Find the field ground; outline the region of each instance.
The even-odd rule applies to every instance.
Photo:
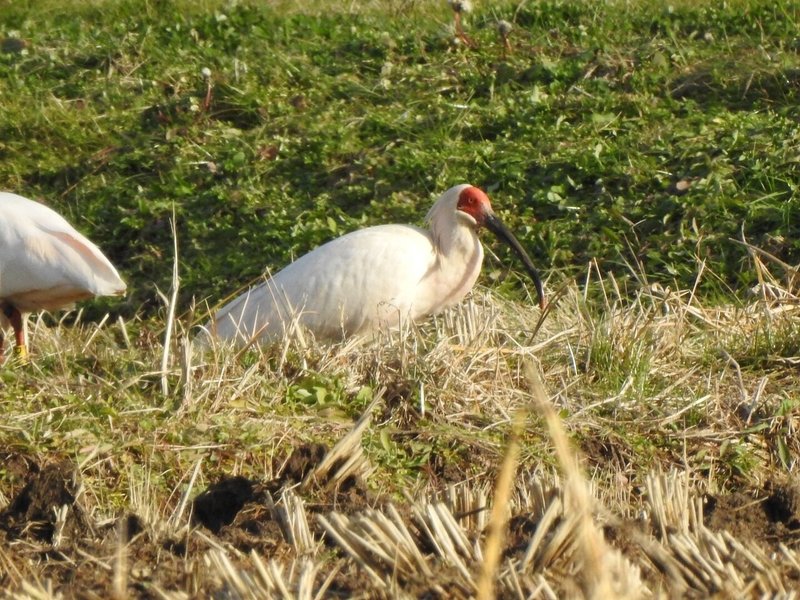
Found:
[[[487,588],[503,598],[797,597],[800,586],[800,385],[800,320],[797,167],[800,163],[798,10],[792,2],[525,2],[477,8],[464,19],[470,42],[453,43],[452,14],[445,3],[377,2],[356,6],[204,2],[0,2],[0,187],[45,200],[96,241],[120,267],[131,288],[125,301],[99,300],[75,312],[31,318],[32,363],[19,365],[9,353],[0,373],[0,596],[19,598],[489,597]],[[420,221],[436,193],[465,179],[485,188],[541,266],[551,303],[543,316],[523,279],[490,252],[481,284],[462,306],[379,340],[323,344],[299,337],[266,349],[192,348],[192,339],[206,306],[338,233],[381,221]],[[513,22],[509,52],[494,31],[499,18]],[[172,218],[177,226],[179,288],[173,279]]]

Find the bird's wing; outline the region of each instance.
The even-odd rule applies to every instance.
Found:
[[[50,235],[50,242],[53,247],[57,247],[64,258],[70,260],[75,255],[79,256],[82,263],[73,263],[81,273],[88,276],[86,280],[91,281],[91,287],[86,287],[95,295],[117,295],[123,293],[126,289],[126,285],[122,280],[115,268],[95,244],[75,230],[68,231],[43,229],[44,232]]]
[[[62,217],[45,206],[15,195],[5,193],[0,195],[0,297],[13,299],[23,310],[52,309],[92,295],[113,295],[123,293],[126,287],[114,267],[94,244],[78,232]]]
[[[220,339],[279,338],[293,325],[293,319],[322,337],[335,338],[345,334],[358,333],[383,324],[392,325],[408,315],[413,304],[415,287],[424,277],[436,260],[429,234],[419,228],[400,225],[386,225],[359,230],[336,239],[301,257],[261,285],[248,291],[219,310],[211,327]]]

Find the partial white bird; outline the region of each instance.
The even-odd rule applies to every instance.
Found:
[[[488,196],[477,187],[464,184],[448,189],[434,204],[426,217],[431,229],[399,224],[376,226],[346,234],[323,245],[293,262],[264,283],[247,291],[220,309],[205,328],[213,338],[241,343],[276,341],[300,324],[320,338],[335,339],[398,326],[401,322],[418,320],[459,302],[472,288],[479,274],[483,258],[483,250],[477,235],[478,228],[484,226],[510,245],[519,256],[534,281],[542,309],[544,298],[541,280],[531,261],[519,243],[493,211]]]
[[[54,310],[94,296],[119,295],[125,292],[126,286],[113,266],[98,247],[77,231],[60,215],[44,205],[12,193],[0,192],[0,357],[3,349],[4,330],[10,324],[14,331],[17,354],[24,359],[27,355],[27,333],[26,314],[42,310]]]

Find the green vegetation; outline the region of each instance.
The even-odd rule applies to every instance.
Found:
[[[403,523],[417,523],[415,542],[430,557],[413,499],[444,498],[477,548],[487,519],[483,497],[489,498],[518,412],[524,412],[505,566],[533,561],[529,578],[497,583],[509,594],[551,586],[554,596],[575,596],[569,582],[587,561],[563,548],[565,564],[551,568],[526,546],[535,527],[525,521],[555,497],[536,487],[555,470],[567,471],[546,414],[531,403],[536,372],[598,492],[597,522],[655,594],[778,594],[781,578],[747,572],[762,556],[749,545],[747,560],[722,556],[742,569],[742,585],[680,575],[680,555],[672,532],[708,536],[696,514],[689,529],[660,515],[657,486],[686,488],[672,499],[705,498],[707,518],[732,489],[748,495],[730,514],[752,515],[754,498],[792,507],[780,482],[794,475],[800,455],[799,320],[795,264],[800,264],[800,5],[786,0],[592,2],[588,0],[481,3],[463,21],[472,44],[453,40],[453,14],[444,1],[388,0],[364,3],[149,0],[0,0],[0,188],[46,202],[99,244],[129,283],[127,299],[97,300],[60,321],[58,315],[31,319],[33,363],[0,365],[0,586],[38,597],[90,589],[100,597],[208,596],[238,581],[219,561],[224,553],[242,571],[262,573],[249,551],[280,564],[299,598],[296,557],[316,561],[315,589],[324,584],[342,596],[362,591],[363,564],[324,535],[318,517],[338,508],[349,515],[391,501],[401,505]],[[213,306],[253,280],[335,236],[373,223],[421,222],[435,196],[461,181],[482,186],[540,267],[555,303],[542,326],[524,283],[488,252],[482,284],[464,305],[375,344],[305,344],[295,338],[275,347],[188,353],[193,329]],[[91,545],[76,532],[61,549],[49,539],[15,545],[26,533],[4,513],[33,474],[61,460],[76,467]],[[350,453],[366,484],[332,476],[314,488],[292,461],[293,451],[341,441],[365,412],[372,414]],[[261,491],[226,531],[196,520],[192,500],[226,477],[245,478]],[[790,511],[762,531],[739,529],[737,536],[768,547],[782,576],[797,582],[797,514]],[[295,484],[317,544],[306,549],[263,513],[295,505],[279,482]],[[165,296],[172,283],[174,215],[179,251],[180,287],[175,337],[165,348]],[[435,596],[400,567],[387,569],[388,592]],[[121,567],[118,525],[146,532],[131,542],[129,567]],[[462,574],[451,556],[432,567],[445,588]],[[513,22],[508,51],[495,29],[498,18]],[[612,539],[611,530],[635,518],[636,534]],[[658,486],[652,472],[682,471]],[[472,573],[482,561],[462,556]]]

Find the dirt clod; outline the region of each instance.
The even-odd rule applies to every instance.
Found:
[[[788,483],[767,482],[762,495],[756,497],[740,492],[709,498],[705,510],[705,521],[712,530],[725,530],[738,538],[755,540],[768,548],[774,546],[778,540],[786,544],[790,538],[797,540],[800,536],[800,484],[792,482]]]
[[[74,465],[66,461],[49,463],[40,470],[34,469],[27,483],[14,498],[8,507],[0,515],[0,529],[4,529],[12,538],[30,534],[39,541],[51,542],[57,526],[57,512],[65,505],[69,508],[62,532],[72,534],[77,529],[84,529],[86,525],[82,509],[75,501],[78,487]]]
[[[240,551],[245,552],[255,551],[266,556],[273,556],[282,550],[288,551],[289,547],[285,540],[284,534],[279,523],[275,521],[271,510],[261,504],[251,503],[237,514],[233,522],[223,527],[218,533],[219,538],[235,547]]]
[[[532,514],[528,513],[513,516],[508,523],[507,550],[509,554],[525,550],[531,538],[535,533],[538,527],[540,519]]]
[[[196,522],[203,525],[215,533],[219,532],[222,527],[233,522],[237,514],[245,504],[253,499],[255,482],[240,476],[236,476],[222,479],[197,496],[193,502],[193,517]]]
[[[279,479],[282,484],[289,483],[298,483],[304,480],[307,474],[313,470],[323,459],[328,451],[328,449],[324,444],[316,443],[310,443],[299,446],[292,452],[281,471]]]
[[[800,482],[794,482],[774,485],[772,494],[765,500],[764,509],[767,515],[772,521],[782,523],[790,529],[795,530],[800,529]]]

